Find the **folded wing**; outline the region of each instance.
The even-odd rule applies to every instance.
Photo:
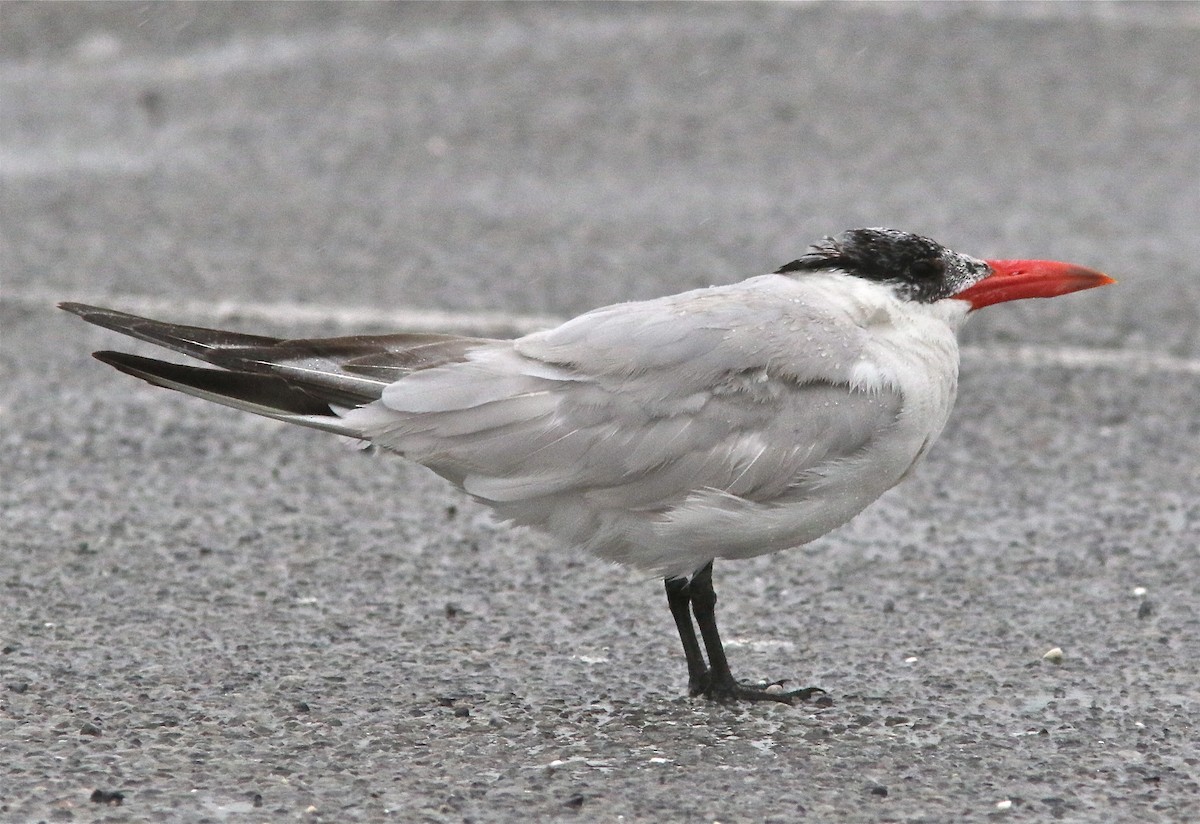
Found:
[[[568,500],[591,507],[662,513],[678,506],[697,490],[718,491],[757,502],[795,494],[804,483],[818,482],[823,466],[852,457],[895,422],[901,406],[898,392],[884,387],[862,392],[851,388],[851,370],[861,354],[856,329],[819,315],[756,281],[597,310],[549,331],[474,348],[460,361],[412,373],[383,389],[380,401],[348,414],[346,418],[375,442],[425,464],[518,521],[534,524]]]

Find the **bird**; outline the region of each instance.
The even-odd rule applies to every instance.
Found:
[[[733,283],[594,309],[552,328],[510,339],[416,332],[293,340],[181,325],[69,301],[58,305],[88,322],[207,363],[188,365],[113,351],[94,352],[96,359],[144,381],[258,415],[351,438],[423,465],[493,509],[501,520],[538,529],[564,544],[661,578],[686,661],[689,695],[721,702],[822,700],[825,691],[735,679],[718,630],[712,564],[800,547],[844,524],[911,473],[943,430],[956,398],[959,366],[958,332],[970,314],[989,305],[1022,299],[1055,297],[1116,282],[1099,271],[1059,261],[975,259],[913,232],[861,227],[826,237],[774,272]]]

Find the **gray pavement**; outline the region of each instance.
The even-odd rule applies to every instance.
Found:
[[[1200,345],[1200,13],[1196,4],[808,5],[0,4],[0,821],[554,821],[707,822],[1194,821],[1200,809]],[[973,255],[1064,258],[1111,272],[1121,285],[1069,298],[989,309],[969,326],[959,409],[922,470],[846,528],[795,552],[717,568],[717,587],[736,671],[825,687],[833,707],[719,707],[683,698],[685,674],[659,583],[565,552],[538,536],[494,525],[486,512],[419,467],[143,386],[90,360],[88,351],[124,342],[51,308],[61,298],[160,308],[166,317],[301,334],[383,328],[395,317],[472,324],[552,315],[759,274],[795,257],[811,239],[859,224],[919,230]]]

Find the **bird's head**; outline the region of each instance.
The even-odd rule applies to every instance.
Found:
[[[957,253],[926,237],[887,228],[851,229],[814,245],[804,256],[781,267],[776,274],[837,270],[856,277],[892,286],[903,298],[921,303],[931,303],[945,299],[965,300],[973,310],[996,303],[1027,298],[1053,297],[1113,283],[1113,279],[1099,272],[1069,263],[1039,260],[984,260]]]

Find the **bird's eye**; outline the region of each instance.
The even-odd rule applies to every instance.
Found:
[[[945,265],[943,261],[939,259],[919,260],[911,265],[909,271],[914,280],[930,280],[937,279],[943,276]]]

